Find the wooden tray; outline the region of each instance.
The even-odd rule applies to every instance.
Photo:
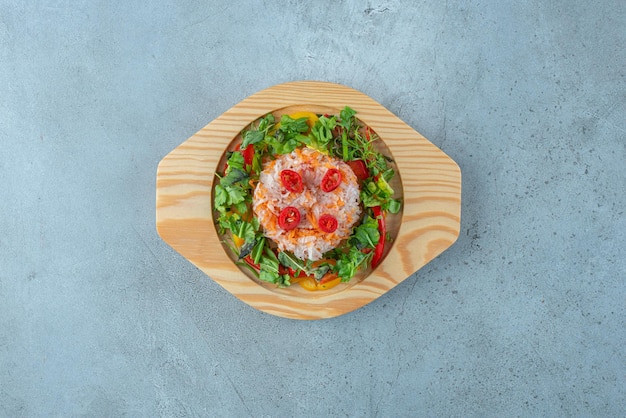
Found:
[[[438,148],[370,97],[353,89],[337,84],[313,81],[301,81],[276,85],[250,96],[227,111],[169,153],[158,165],[156,189],[156,227],[162,239],[221,286],[244,302],[260,310],[277,316],[300,319],[317,319],[334,317],[360,308],[393,288],[453,244],[460,233],[461,173],[456,163]],[[232,149],[240,132],[254,121],[270,112],[335,109],[336,114],[346,105],[356,110],[358,118],[377,132],[393,156],[399,175],[395,188],[400,187],[403,204],[402,213],[390,219],[389,229],[395,237],[382,262],[373,272],[327,291],[307,291],[296,285],[281,289],[256,281],[238,268],[220,242],[212,217],[212,191],[215,173],[226,150]]]

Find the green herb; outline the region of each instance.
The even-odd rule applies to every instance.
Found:
[[[239,152],[230,152],[226,155],[228,155],[227,164],[228,162],[228,167],[226,170],[226,174],[228,174],[231,170],[236,169],[243,171],[244,169],[244,164],[245,164],[243,155]]]
[[[344,161],[349,161],[353,159],[350,155],[349,146],[350,146],[349,139],[349,135],[353,130],[352,128],[355,122],[354,117],[356,113],[354,110],[347,106],[340,112],[340,125],[343,129],[342,128],[341,133],[342,157]]]
[[[333,251],[333,256],[337,261],[334,270],[343,281],[349,281],[363,265],[367,265],[371,259],[373,253],[370,251],[375,247],[379,240],[380,236],[377,219],[366,216],[361,224],[354,228],[353,233],[344,246]]]
[[[333,131],[337,125],[337,121],[335,116],[327,117],[322,115],[316,122],[311,131],[310,142],[308,145],[315,149],[324,153],[329,153],[328,146],[333,138]]]
[[[244,131],[242,135],[242,143],[241,148],[246,148],[250,144],[255,144],[260,142],[264,140],[269,131],[275,126],[274,122],[275,120],[273,114],[268,114],[260,120],[259,124],[257,128],[251,127],[251,129]]]
[[[354,277],[363,264],[367,264],[371,258],[373,253],[364,253],[355,247],[350,247],[348,251],[344,253],[340,253],[337,259],[337,262],[335,266],[335,271],[339,277],[341,277],[342,282],[348,281]]]
[[[279,130],[285,133],[285,135],[294,136],[298,134],[307,132],[309,128],[307,121],[308,121],[308,117],[297,118],[299,119],[294,119],[287,115],[283,115],[281,118]]]
[[[380,206],[384,211],[388,211],[392,213],[397,213],[400,208],[400,202],[393,198],[394,191],[386,180],[384,176],[380,175],[376,180],[370,179],[364,182],[364,186],[361,191],[360,197],[364,207],[371,207]]]
[[[269,247],[265,246],[264,252],[260,257],[259,264],[260,268],[259,273],[259,279],[268,282],[273,283],[280,287],[285,287],[290,285],[290,276],[287,274],[280,274],[280,261]]]
[[[224,187],[219,184],[216,184],[214,192],[214,205],[217,210],[221,212],[225,210],[227,205],[230,206],[229,199],[229,195],[228,191]]]
[[[331,269],[331,265],[326,263],[319,266],[312,271],[312,275],[314,276],[315,280],[319,282]]]
[[[292,137],[293,138],[286,139],[284,134],[278,131],[274,137],[266,137],[266,141],[272,151],[273,154],[277,155],[281,155],[289,153],[296,149],[300,145],[300,141]]]
[[[356,116],[356,111],[351,108],[347,106],[345,107],[340,112],[340,124],[346,131],[350,131],[355,122],[354,119],[355,114]]]
[[[278,260],[284,267],[292,269],[294,276],[298,276],[302,271],[308,276],[313,276],[318,282],[332,267],[327,263],[323,263],[315,267],[312,267],[312,263],[309,259],[305,262],[299,259],[289,252],[284,251],[278,253]]]
[[[256,242],[252,250],[250,255],[252,260],[254,264],[259,264],[260,261],[265,249],[266,242],[266,238],[262,236],[256,238]]]
[[[248,209],[244,202],[248,199],[248,191],[246,187],[235,185],[224,186],[220,185],[216,185],[216,194],[215,198],[219,201],[216,204],[216,208],[223,213],[234,205],[239,213],[245,213]]]
[[[374,248],[380,239],[380,235],[378,227],[378,223],[376,219],[367,216],[361,224],[355,228],[352,240],[355,246],[360,249],[367,248],[367,247]]]
[[[284,251],[278,253],[278,259],[281,264],[286,267],[292,269],[296,272],[303,271],[308,274],[308,270],[305,262],[304,262],[293,255],[293,254]]]
[[[388,211],[392,214],[398,214],[401,208],[401,203],[399,200],[395,199],[390,199],[388,203]]]
[[[280,127],[272,134],[266,134],[264,137],[264,141],[267,149],[271,155],[276,154],[280,155],[289,153],[309,141],[309,138],[302,134],[308,131],[307,118],[303,118],[293,119],[287,115],[282,115],[280,123]]]
[[[277,283],[280,279],[279,268],[279,264],[277,260],[273,260],[268,257],[262,257],[260,261],[259,279],[268,282],[273,283]]]
[[[244,163],[243,156],[238,152],[230,152],[227,160],[228,166],[224,176],[220,178],[219,183],[215,186],[214,195],[214,206],[220,213],[224,213],[229,210],[235,205],[239,213],[243,213],[247,212],[247,205],[243,202],[249,199],[251,201],[249,179],[249,174],[244,169]]]
[[[259,278],[259,272],[254,268],[247,263],[242,261],[237,261],[235,264],[239,266],[243,267],[247,269],[253,273],[255,277]]]
[[[236,183],[242,183],[249,178],[249,174],[239,168],[229,168],[227,175],[221,179],[220,184],[225,187],[230,186]]]
[[[247,243],[254,243],[256,236],[256,232],[254,226],[249,222],[244,221],[239,217],[232,216],[229,220],[229,228],[233,234],[243,239]]]

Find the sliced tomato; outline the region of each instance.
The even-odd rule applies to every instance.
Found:
[[[330,168],[326,173],[322,179],[321,184],[321,189],[325,192],[330,192],[336,189],[340,184],[342,180],[342,174],[338,169],[334,168]]]
[[[300,213],[298,209],[292,206],[287,206],[280,212],[278,220],[279,225],[283,230],[288,231],[295,229],[298,225],[300,223],[301,217]]]
[[[338,226],[338,222],[336,218],[329,214],[322,214],[318,220],[319,229],[324,232],[328,233],[332,233],[336,230]]]
[[[346,162],[351,168],[359,180],[366,180],[369,176],[369,171],[364,161],[362,160],[355,160],[351,161]]]
[[[303,185],[302,178],[298,172],[292,170],[287,169],[280,171],[280,177],[282,185],[290,192],[299,193],[303,192]]]

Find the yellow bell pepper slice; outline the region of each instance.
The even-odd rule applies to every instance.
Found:
[[[306,277],[299,280],[298,283],[305,289],[309,291],[313,291],[326,290],[330,289],[338,285],[341,281],[341,277],[331,273],[328,273],[319,283],[312,277]]]
[[[233,238],[233,243],[237,249],[240,249],[244,243],[245,241],[244,239],[238,236],[233,234],[232,236]]]
[[[306,277],[299,280],[298,283],[301,286],[305,289],[309,291],[313,291],[317,290],[317,282],[314,278],[310,277]]]
[[[310,129],[314,126],[318,119],[318,117],[315,113],[306,111],[301,111],[299,112],[295,112],[288,115],[293,119],[299,119],[304,117],[308,118],[307,123],[308,124]]]
[[[318,285],[318,289],[321,290],[327,290],[332,288],[336,286],[340,283],[341,283],[341,277],[337,276],[336,278],[323,282],[324,283],[320,282]]]

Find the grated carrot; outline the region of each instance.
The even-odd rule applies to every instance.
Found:
[[[265,165],[255,189],[253,197],[253,209],[267,237],[275,241],[280,249],[293,252],[298,258],[315,260],[321,258],[322,254],[338,245],[343,240],[350,236],[354,222],[361,214],[358,180],[347,164],[309,148],[303,147],[295,150],[291,153],[280,156]],[[288,206],[296,206],[303,216],[303,223],[297,228],[287,232],[279,228],[277,216],[281,209]],[[279,180],[281,171],[287,169],[300,172],[305,187],[303,193],[282,193],[283,188]],[[322,192],[319,183],[326,170],[335,167],[341,171],[343,180],[339,187],[330,193]],[[318,229],[318,222],[315,214],[329,213],[336,217],[340,227],[332,234],[325,233]]]

